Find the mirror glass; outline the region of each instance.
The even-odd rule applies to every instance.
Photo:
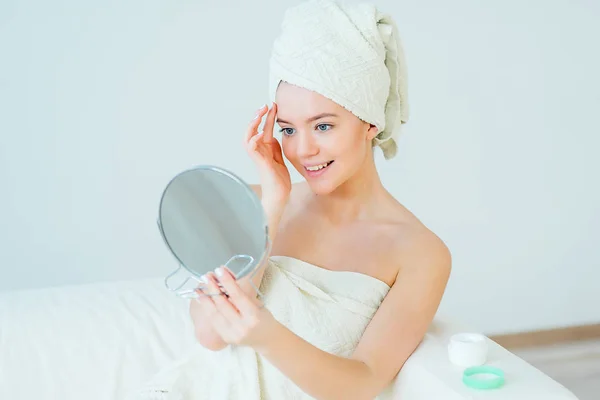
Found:
[[[258,196],[243,180],[231,172],[217,166],[199,166],[179,173],[169,182],[163,192],[160,202],[158,224],[160,232],[167,246],[181,266],[164,279],[168,289],[183,297],[197,297],[194,288],[204,285],[199,279],[202,275],[222,265],[226,265],[238,279],[250,276],[262,262],[269,250],[268,229],[266,218]]]

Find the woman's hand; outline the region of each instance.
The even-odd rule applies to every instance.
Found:
[[[278,323],[267,309],[263,307],[259,300],[254,296],[250,296],[242,289],[233,275],[226,267],[222,266],[215,271],[217,275],[212,272],[205,274],[206,288],[196,290],[200,297],[196,299],[200,306],[205,317],[204,324],[210,324],[212,329],[227,344],[255,347],[263,346],[275,329]]]
[[[258,169],[260,178],[262,195],[262,203],[268,213],[270,208],[283,208],[287,202],[291,189],[291,181],[290,174],[284,162],[281,146],[276,138],[273,137],[273,132],[277,110],[277,105],[273,102],[273,107],[269,110],[267,106],[264,106],[257,111],[257,115],[250,123],[244,142],[246,150]],[[258,133],[258,129],[263,117],[268,112],[262,133]]]

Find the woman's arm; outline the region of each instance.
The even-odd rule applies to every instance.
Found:
[[[333,355],[317,348],[302,339],[280,324],[271,330],[268,337],[256,349],[308,394],[318,399],[373,399],[392,381],[423,338],[437,310],[449,278],[451,266],[451,256],[446,246],[437,237],[429,235],[411,244],[411,250],[402,252],[401,268],[395,283],[382,303],[363,335],[354,353],[350,359]]]
[[[261,201],[261,203],[266,215],[270,242],[273,243],[277,234],[278,228],[285,206],[285,204],[275,204],[267,199],[263,199],[261,186],[257,184],[249,185]],[[253,284],[258,288],[261,284],[264,273],[267,259],[271,254],[267,254],[264,262],[259,268],[252,279]],[[255,289],[242,280],[241,285],[248,294],[252,293]]]
[[[267,216],[270,240],[274,241],[281,216],[290,195],[292,185],[289,172],[283,158],[283,154],[280,143],[272,136],[277,112],[277,106],[274,102],[270,109],[266,105],[257,110],[256,115],[249,124],[244,141],[244,145],[249,155],[258,167],[261,185],[250,185],[259,198]],[[220,350],[228,345],[215,330],[206,314],[210,309],[210,298],[203,297],[191,302],[190,311],[194,323],[196,338],[204,346],[214,350]],[[258,268],[252,282],[256,288],[260,287],[269,253],[263,263]],[[241,289],[247,294],[255,298],[256,291],[249,281],[242,278],[238,283]],[[262,133],[258,133],[258,128],[265,114],[266,118]],[[204,278],[208,278],[205,274]]]

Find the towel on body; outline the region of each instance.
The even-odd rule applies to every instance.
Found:
[[[368,324],[390,289],[386,283],[367,275],[355,272],[327,270],[294,258],[283,256],[273,256],[269,259],[260,288],[264,295],[263,302],[276,319],[296,334],[315,346],[332,354],[347,357],[351,356]],[[271,400],[294,399],[303,400],[312,399],[266,359],[249,347],[230,346],[218,352],[212,352],[198,345],[184,357],[163,369],[152,379],[129,396],[127,400]],[[390,398],[386,391],[378,399]]]
[[[282,81],[316,92],[344,107],[362,120],[376,126],[379,132],[373,143],[381,148],[386,159],[394,157],[397,150],[397,138],[401,131],[402,124],[406,123],[409,115],[407,81],[407,70],[402,46],[395,22],[390,16],[382,13],[374,5],[367,3],[348,4],[333,0],[309,0],[287,10],[281,25],[282,32],[274,44],[270,61],[269,91],[273,102],[278,85]]]

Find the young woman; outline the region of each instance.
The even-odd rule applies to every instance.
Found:
[[[386,397],[383,393],[423,338],[437,310],[449,277],[452,257],[444,243],[386,190],[378,175],[374,158],[375,148],[382,147],[386,159],[394,156],[396,145],[394,133],[407,117],[405,70],[402,52],[393,21],[368,4],[350,6],[331,1],[316,0],[304,3],[286,12],[282,35],[275,44],[271,64],[272,107],[262,106],[250,123],[243,143],[260,172],[260,185],[254,186],[267,214],[273,247],[269,260],[253,278],[265,296],[260,300],[247,280],[236,281],[227,269],[220,267],[203,277],[207,285],[198,289],[198,294],[223,293],[192,301],[190,309],[200,350],[164,374],[163,387],[158,383],[141,398],[229,399],[369,399]],[[284,155],[305,180],[292,185],[284,160]],[[280,141],[273,136],[276,123],[281,134]],[[262,133],[257,130],[265,118]]]

